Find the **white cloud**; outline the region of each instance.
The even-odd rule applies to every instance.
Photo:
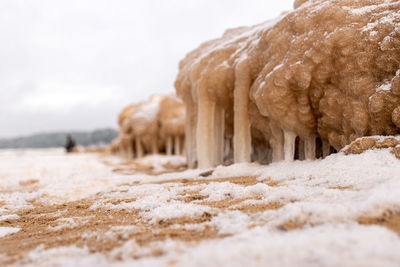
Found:
[[[92,85],[72,84],[62,84],[54,82],[52,83],[46,83],[30,91],[22,96],[19,105],[14,106],[14,110],[26,109],[31,111],[60,112],[66,113],[71,111],[74,109],[84,106],[88,108],[99,108],[103,105],[111,102],[115,102],[122,99],[123,95],[120,89],[111,87],[92,87]]]

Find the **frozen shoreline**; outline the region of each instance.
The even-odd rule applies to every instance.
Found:
[[[128,214],[135,212],[136,223],[124,226],[116,224],[101,234],[96,234],[95,227],[83,235],[90,239],[93,235],[98,235],[97,239],[117,243],[121,235],[127,238],[108,252],[92,251],[87,248],[90,242],[80,248],[76,245],[51,247],[47,249],[40,246],[30,251],[17,263],[31,265],[55,264],[83,266],[127,266],[134,264],[149,266],[163,266],[172,262],[177,266],[214,266],[221,265],[282,266],[305,265],[310,266],[399,266],[400,235],[386,227],[375,225],[360,225],[360,217],[378,217],[387,210],[396,213],[400,211],[400,199],[398,195],[400,187],[400,161],[387,149],[367,151],[359,155],[334,154],[323,160],[285,162],[262,166],[255,164],[238,164],[225,167],[217,167],[210,177],[197,177],[202,170],[189,170],[177,173],[169,173],[156,176],[147,174],[122,174],[113,170],[118,166],[127,167],[120,159],[109,156],[105,157],[98,154],[66,154],[60,149],[51,150],[0,151],[0,217],[7,219],[0,221],[0,227],[5,227],[5,220],[12,227],[17,227],[23,210],[36,209],[37,205],[59,205],[84,201],[91,203],[86,210],[90,216],[77,217],[61,210],[48,214],[59,218],[45,231],[63,231],[78,229],[97,222],[96,216],[103,216],[109,212]],[[156,232],[165,229],[185,229],[194,235],[213,228],[216,236],[210,239],[202,238],[197,242],[186,242],[180,239],[169,238],[140,245],[136,236],[142,230],[138,223]],[[167,162],[174,164],[183,164],[182,158],[162,156],[151,156],[135,163],[152,164],[159,169]],[[22,235],[23,226],[19,232],[0,237],[0,241]],[[250,177],[246,180],[239,182],[228,177]],[[157,256],[152,254],[155,249],[163,252]],[[165,221],[173,224],[165,226],[159,224]],[[242,207],[250,207],[254,211],[247,211]],[[293,229],[287,227],[288,223],[294,225]],[[278,206],[270,208],[273,203]]]

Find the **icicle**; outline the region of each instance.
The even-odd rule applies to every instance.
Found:
[[[124,135],[121,141],[121,151],[122,157],[127,158],[125,159],[129,159],[129,148],[127,144],[127,139],[125,135]]]
[[[272,150],[271,148],[267,148],[266,155],[267,153],[266,158],[266,162],[267,164],[272,163]]]
[[[256,156],[256,161],[259,163],[263,163],[266,157],[266,147],[264,146],[257,146],[254,148]]]
[[[168,155],[172,155],[172,137],[170,136],[169,135],[166,139],[166,154]]]
[[[136,139],[136,146],[137,158],[139,158],[143,157],[143,150],[140,138],[138,136]]]
[[[214,167],[214,148],[215,140],[214,142],[215,132],[214,134],[215,103],[211,101],[209,97],[208,92],[205,88],[198,88],[198,112],[197,123],[196,136],[197,148],[198,166],[200,169]]]
[[[272,162],[272,150],[271,146],[269,142],[269,136],[265,134],[264,133],[265,146],[265,150],[263,152],[264,158],[264,162],[262,163],[268,164]]]
[[[262,149],[261,147],[252,145],[251,159],[252,163],[254,161],[260,163],[262,158]]]
[[[192,98],[192,96],[190,96],[185,99],[186,114],[185,123],[185,140],[186,154],[188,165],[189,168],[193,168],[195,167],[196,159],[197,159],[196,154],[197,156],[196,149],[196,133],[197,121],[196,106]]]
[[[223,163],[224,157],[225,126],[225,111],[222,107],[216,106],[215,111],[215,119],[214,124],[215,122],[215,142],[214,149],[215,153],[214,157],[214,164],[215,166],[219,165]]]
[[[308,160],[313,160],[315,159],[316,149],[316,137],[314,136],[310,136],[306,139],[305,140],[305,159]]]
[[[323,140],[322,143],[322,155],[324,159],[325,157],[329,156],[330,152],[330,146],[329,142]]]
[[[280,161],[284,159],[284,155],[283,138],[283,134],[281,130],[281,129],[278,128],[277,125],[271,123],[271,127],[272,135],[273,135],[270,140],[270,144],[272,149],[272,162],[275,162]]]
[[[186,155],[186,141],[185,137],[182,137],[182,144],[181,155],[185,157],[186,157],[187,153]]]
[[[275,141],[271,141],[272,151],[272,162],[276,162],[281,161],[284,159],[284,152],[283,141],[277,140]]]
[[[151,150],[152,154],[157,154],[158,152],[158,148],[157,139],[153,138],[155,139],[152,139],[151,144]]]
[[[224,144],[224,161],[230,157],[231,157],[231,140],[230,138],[226,138],[224,142],[225,146]]]
[[[132,159],[133,157],[133,145],[131,141],[128,142],[127,151],[127,155],[128,159]]]
[[[305,160],[305,143],[303,139],[301,138],[300,137],[299,144],[299,148],[298,146],[299,154],[299,160]]]
[[[284,131],[284,160],[287,161],[294,161],[295,147],[296,134],[292,132],[288,131]]]
[[[248,105],[250,84],[251,82],[247,62],[243,61],[236,66],[235,71],[234,105],[234,135],[233,139],[234,155],[234,163],[243,162],[250,162],[251,156],[251,133],[249,116],[248,111]]]
[[[181,143],[180,136],[175,136],[174,139],[174,155],[180,155],[181,153]]]
[[[133,139],[131,140],[132,154],[132,158],[136,158],[137,157],[137,153],[135,143],[135,139]]]

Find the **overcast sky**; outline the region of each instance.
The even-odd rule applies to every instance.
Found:
[[[71,0],[0,0],[0,137],[21,136],[41,132],[72,130],[89,130],[105,127],[117,127],[116,121],[117,115],[124,106],[148,98],[151,94],[172,92],[179,61],[191,50],[197,47],[201,42],[218,37],[228,28],[259,23],[277,16],[283,11],[292,8],[292,0],[271,1],[267,0]]]

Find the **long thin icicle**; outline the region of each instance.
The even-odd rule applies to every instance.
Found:
[[[298,146],[299,156],[299,160],[305,160],[305,142],[303,138],[300,138]]]
[[[266,152],[267,153],[266,157],[266,161],[269,165],[270,162],[271,164],[273,160],[272,159],[272,149],[270,148],[268,148]]]
[[[288,131],[284,131],[284,157],[285,161],[294,161],[295,147],[296,134],[292,132]]]
[[[231,139],[227,138],[226,138],[224,142],[225,143],[224,148],[224,160],[230,157],[232,148],[231,143]]]
[[[181,141],[180,136],[175,136],[174,139],[174,155],[180,155],[181,153]]]
[[[166,154],[168,155],[172,155],[172,137],[170,136],[169,135],[166,139]]]
[[[311,136],[306,139],[305,140],[305,159],[308,160],[314,160],[316,156],[316,138],[315,136]]]
[[[184,137],[182,137],[182,141],[183,139],[182,144],[181,155],[185,157],[187,156],[186,151],[186,138]]]
[[[158,152],[158,148],[157,139],[153,138],[151,142],[151,150],[152,154],[157,154]]]
[[[133,157],[133,143],[132,145],[131,141],[128,142],[127,151],[127,155],[128,159],[132,159]]]
[[[281,129],[275,124],[270,123],[272,124],[271,125],[272,136],[270,140],[270,144],[272,149],[272,162],[277,162],[283,160],[284,158],[283,134]]]
[[[140,137],[137,137],[136,140],[136,147],[137,157],[139,158],[143,157],[143,148],[141,142]]]
[[[186,155],[189,169],[190,168],[195,168],[196,160],[197,160],[196,145],[196,133],[197,121],[196,106],[191,96],[190,96],[186,98],[185,103],[186,110],[185,127],[185,141]]]
[[[214,160],[214,165],[219,165],[223,163],[224,157],[225,134],[225,111],[222,107],[216,106],[215,111],[215,145],[214,152],[215,150]]]
[[[215,106],[215,102],[212,102],[208,94],[207,88],[198,88],[198,110],[196,138],[197,146],[198,167],[202,169],[203,168],[209,168],[214,166],[214,153],[215,135],[214,130]]]
[[[257,161],[259,163],[263,163],[266,157],[266,148],[263,146],[254,146],[253,149],[254,157],[256,162]]]
[[[251,158],[251,133],[249,116],[248,111],[249,91],[251,83],[249,70],[248,65],[246,61],[242,61],[236,66],[235,71],[234,105],[234,136],[233,140],[234,152],[234,163],[243,162],[250,162]]]
[[[324,159],[325,157],[329,156],[330,152],[330,145],[328,141],[323,140],[322,143],[322,155]]]

